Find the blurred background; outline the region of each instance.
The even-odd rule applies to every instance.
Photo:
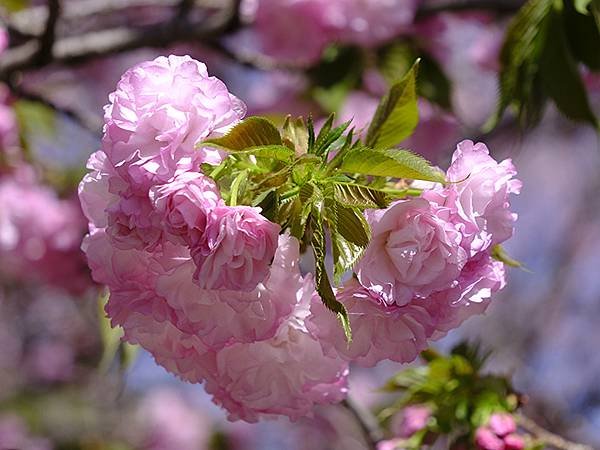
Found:
[[[134,64],[165,54],[187,54],[206,63],[210,71],[247,103],[249,115],[266,115],[278,121],[290,114],[323,118],[331,112],[361,128],[370,118],[387,86],[420,56],[419,95],[420,123],[414,135],[403,144],[445,169],[458,140],[484,140],[497,160],[512,157],[525,187],[512,204],[519,216],[515,234],[505,249],[527,269],[511,269],[508,283],[484,316],[471,319],[436,344],[443,351],[466,337],[493,351],[488,370],[512,376],[515,388],[528,396],[524,411],[544,426],[571,439],[600,448],[600,326],[600,143],[588,110],[600,112],[600,76],[594,75],[600,48],[588,34],[587,57],[572,43],[576,80],[584,89],[584,103],[567,104],[548,82],[535,77],[522,94],[515,94],[504,84],[515,55],[524,54],[522,41],[510,42],[510,26],[524,2],[509,0],[245,0],[240,2],[156,0],[0,0],[0,449],[148,450],[365,449],[360,432],[347,410],[332,406],[318,410],[314,418],[291,425],[285,420],[257,424],[229,423],[199,385],[184,384],[162,370],[145,351],[118,344],[119,331],[110,329],[102,313],[103,289],[92,282],[79,246],[87,227],[77,200],[77,183],[84,174],[87,157],[100,146],[103,108],[122,73]],[[350,396],[365,407],[376,409],[388,401],[377,389],[402,366],[386,362],[372,369],[352,371]],[[569,19],[600,18],[593,2],[574,2],[588,6],[587,15],[565,0],[565,31],[584,29]],[[512,106],[495,124],[490,122],[502,101]],[[568,78],[562,78],[565,97],[579,98]],[[538,34],[530,45],[549,39]]]

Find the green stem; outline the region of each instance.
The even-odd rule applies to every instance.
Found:
[[[283,200],[290,198],[298,194],[300,190],[300,186],[296,186],[290,190],[286,192],[281,195],[280,199]]]

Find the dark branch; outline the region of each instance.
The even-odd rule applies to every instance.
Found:
[[[377,450],[377,443],[384,439],[383,433],[375,417],[367,410],[363,408],[352,400],[349,396],[341,404],[353,415],[360,427],[369,446],[370,450]]]
[[[493,12],[510,14],[515,12],[526,2],[523,0],[430,0],[423,3],[419,8],[417,14],[418,18],[432,15],[444,12],[453,11],[478,10],[484,10]]]
[[[132,28],[118,28],[92,32],[79,36],[66,37],[58,40],[54,44],[51,61],[46,62],[62,65],[69,65],[81,63],[97,57],[105,56],[145,47],[153,47],[160,48],[181,41],[194,42],[209,42],[234,29],[239,24],[238,11],[239,1],[232,1],[230,6],[219,11],[204,19],[182,23],[172,21],[151,26]],[[0,80],[9,80],[13,73],[23,70],[39,67],[36,58],[37,47],[30,42],[6,51],[0,61]]]
[[[39,47],[35,57],[37,64],[42,65],[51,61],[52,57],[52,50],[55,42],[56,32],[56,27],[60,14],[61,9],[60,4],[60,0],[48,0],[47,17],[44,31],[39,39]]]

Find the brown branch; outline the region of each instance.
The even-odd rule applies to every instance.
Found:
[[[362,431],[366,441],[369,446],[369,449],[373,450],[377,450],[377,443],[384,439],[383,433],[375,417],[369,411],[353,401],[349,396],[340,404],[344,407],[352,414]]]
[[[42,34],[39,39],[39,47],[35,55],[36,63],[42,65],[48,63],[52,58],[52,51],[56,35],[56,26],[61,12],[60,0],[48,0],[47,15],[44,32]]]
[[[472,10],[482,10],[500,13],[509,14],[516,12],[525,2],[525,0],[430,0],[422,3],[417,12],[417,17],[419,18],[445,12]]]
[[[592,446],[571,442],[543,428],[536,423],[534,421],[523,415],[520,414],[516,416],[519,426],[531,434],[537,439],[543,442],[544,444],[560,450],[593,450]]]
[[[42,65],[50,64],[69,65],[81,63],[97,57],[110,55],[144,47],[163,47],[181,41],[209,41],[215,39],[237,27],[239,23],[238,12],[239,1],[231,1],[229,7],[223,8],[206,19],[181,23],[177,21],[170,21],[156,25],[134,28],[117,28],[87,33],[81,36],[66,37],[56,41],[53,48],[51,60]],[[16,72],[41,66],[37,63],[36,57],[37,47],[30,42],[4,52],[0,63],[0,80],[7,80]]]

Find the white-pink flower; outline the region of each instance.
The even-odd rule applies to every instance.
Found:
[[[260,214],[260,209],[246,206],[231,207],[223,206],[214,209],[210,215],[201,243],[192,249],[192,256],[197,267],[194,277],[200,287],[208,289],[224,289],[253,290],[266,276],[277,246],[277,237],[280,230],[280,226],[268,220]]]
[[[452,183],[444,187],[424,192],[423,197],[438,204],[452,209],[456,216],[455,222],[461,222],[461,233],[464,237],[463,246],[473,255],[492,246],[503,242],[512,236],[517,215],[510,211],[509,195],[520,193],[522,182],[514,178],[517,171],[509,158],[498,163],[490,156],[488,148],[482,143],[475,144],[471,141],[467,140],[458,144],[452,158],[452,163],[447,172],[447,180]]]
[[[355,269],[361,284],[371,291],[377,293],[388,304],[396,303],[400,306],[406,305],[414,296],[425,297],[432,293],[448,287],[458,276],[467,259],[466,251],[460,246],[462,237],[451,221],[450,209],[442,207],[438,207],[421,198],[397,201],[385,210],[368,210],[367,216],[372,232],[371,242]]]
[[[143,191],[152,185],[165,182],[181,171],[197,170],[201,162],[218,163],[223,156],[217,152],[207,148],[195,149],[196,144],[209,136],[220,135],[245,115],[245,105],[228,91],[224,83],[217,78],[209,76],[205,65],[187,56],[171,56],[140,63],[126,72],[118,83],[116,91],[109,95],[110,104],[105,107],[105,135],[103,139],[103,149],[118,172],[132,187]]]
[[[350,280],[335,296],[345,306],[349,313],[352,332],[352,342],[348,344],[341,327],[334,314],[325,308],[316,294],[313,300],[309,327],[314,335],[318,337],[326,348],[348,360],[365,367],[371,367],[383,360],[390,360],[405,363],[412,362],[427,346],[427,339],[435,330],[434,324],[427,310],[416,302],[406,306],[388,305],[361,286],[354,280]]]
[[[224,205],[217,187],[213,180],[198,172],[184,172],[173,179],[171,182],[153,187],[150,191],[149,196],[155,210],[159,215],[162,228],[167,234],[167,238],[174,242],[191,246],[197,245],[204,234],[207,223],[207,217],[213,209],[220,205]]]
[[[303,290],[298,291],[298,301],[295,312],[280,327],[276,335],[270,340],[248,344],[238,344],[227,347],[217,353],[215,377],[207,379],[206,390],[213,395],[215,403],[222,405],[228,411],[230,420],[242,419],[249,422],[255,422],[264,416],[285,415],[294,420],[310,415],[314,406],[320,404],[338,403],[347,395],[348,364],[336,354],[327,354],[318,339],[307,328],[308,323],[309,305],[314,287],[313,282],[307,282]]]

